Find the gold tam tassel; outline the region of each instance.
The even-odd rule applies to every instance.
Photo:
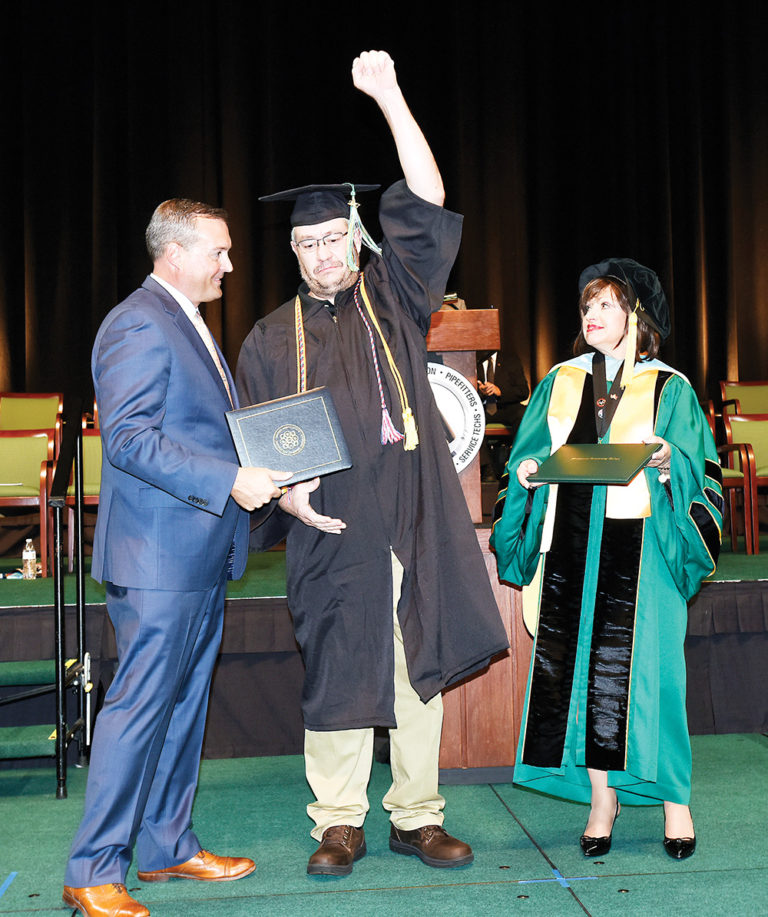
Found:
[[[404,451],[412,451],[418,446],[419,442],[418,434],[415,419],[412,411],[409,406],[402,414],[403,419],[405,436]]]
[[[636,310],[640,304],[638,299],[635,309],[629,316],[626,349],[621,381],[621,388],[623,389],[632,383],[637,343],[637,317]]]

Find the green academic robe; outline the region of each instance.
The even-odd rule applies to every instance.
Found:
[[[687,619],[687,601],[716,566],[722,525],[722,481],[714,441],[693,389],[684,377],[658,361],[636,365],[634,382],[624,392],[604,442],[637,442],[654,433],[670,443],[671,457],[668,477],[655,468],[645,468],[626,488],[576,484],[544,485],[530,492],[518,483],[515,469],[527,457],[541,461],[564,443],[596,443],[595,401],[589,357],[581,357],[553,369],[536,389],[527,408],[508,462],[508,477],[502,483],[491,540],[502,580],[526,586],[524,601],[534,603],[536,631],[514,777],[515,782],[560,797],[588,803],[591,793],[587,767],[606,770],[620,801],[639,804],[665,800],[686,804],[690,798],[691,757],[685,706],[686,673],[683,648]]]

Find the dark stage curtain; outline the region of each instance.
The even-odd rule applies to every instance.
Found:
[[[391,51],[408,100],[432,145],[446,182],[448,206],[465,214],[464,242],[451,285],[471,306],[499,308],[505,349],[517,349],[533,382],[568,353],[576,329],[576,283],[581,267],[608,256],[630,256],[657,269],[673,306],[674,331],[661,356],[687,374],[701,397],[713,397],[720,377],[768,378],[768,71],[765,18],[759,1],[706,8],[684,4],[417,3],[361,6],[188,0],[185,4],[139,3],[22,4],[4,12],[0,258],[0,389],[72,391],[90,397],[90,345],[105,312],[137,286],[149,269],[142,234],[155,204],[171,196],[190,196],[223,205],[230,211],[235,273],[226,279],[224,301],[209,306],[208,319],[232,364],[253,321],[290,297],[298,283],[283,209],[257,202],[258,195],[314,181],[390,182],[399,176],[394,146],[375,104],[352,88],[349,69],[357,51],[376,46]],[[373,206],[362,217],[376,230]]]

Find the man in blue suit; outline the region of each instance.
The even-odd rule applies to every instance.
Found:
[[[235,386],[224,359],[198,311],[198,304],[220,298],[222,277],[232,270],[226,212],[188,200],[169,200],[157,207],[145,234],[154,271],[139,288],[107,315],[95,339],[92,367],[103,445],[103,469],[91,575],[106,584],[107,606],[115,631],[120,665],[96,724],[83,819],[72,845],[62,899],[87,917],[110,914],[142,917],[150,912],[127,893],[124,882],[135,843],[140,882],[164,881],[172,877],[220,881],[241,878],[256,869],[251,859],[217,856],[204,850],[191,828],[191,810],[197,781],[210,684],[220,641],[227,578],[240,578],[247,562],[249,512],[281,495],[276,483],[289,475],[261,468],[240,468],[224,414],[237,404]]]

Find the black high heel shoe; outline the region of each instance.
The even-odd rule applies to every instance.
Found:
[[[670,857],[680,860],[690,857],[694,852],[696,848],[696,840],[695,836],[691,838],[669,838],[665,836],[663,842],[664,849]]]
[[[606,854],[610,851],[611,847],[613,826],[620,812],[620,805],[617,801],[613,822],[611,826],[611,831],[608,836],[598,837],[592,837],[585,834],[580,837],[580,846],[585,856],[592,857],[602,856]]]
[[[695,836],[682,838],[670,838],[666,836],[666,828],[663,843],[664,849],[669,856],[675,859],[681,860],[690,857],[694,852],[696,848],[696,840]]]

